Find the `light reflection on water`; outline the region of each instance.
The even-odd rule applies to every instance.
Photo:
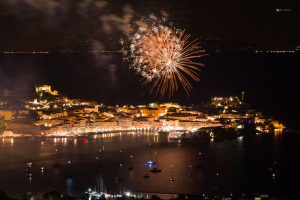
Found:
[[[96,177],[102,177],[108,190],[114,192],[128,188],[133,191],[141,191],[171,193],[186,193],[211,194],[214,187],[219,184],[223,191],[230,193],[242,192],[243,188],[264,189],[268,191],[280,183],[280,172],[276,172],[276,177],[272,177],[268,172],[270,160],[277,161],[279,169],[283,170],[283,160],[288,156],[283,156],[282,152],[288,152],[289,163],[296,151],[291,151],[292,145],[283,145],[284,135],[280,131],[274,134],[268,133],[251,137],[239,137],[235,139],[227,140],[169,140],[166,136],[153,134],[148,132],[111,133],[84,138],[57,138],[45,140],[4,139],[0,140],[0,161],[0,180],[10,180],[8,185],[0,181],[0,188],[13,197],[19,197],[26,191],[30,191],[41,196],[46,192],[57,190],[64,194],[78,196],[89,187],[94,188],[97,184]],[[151,160],[156,161],[155,151],[156,152],[161,172],[156,174],[150,173],[150,179],[140,178],[151,170],[143,164],[149,161],[149,142],[151,142],[152,155]],[[30,152],[32,160],[35,164],[32,168],[34,177],[21,176],[26,168]],[[40,167],[44,159],[48,170],[41,172]],[[94,172],[98,163],[103,165],[102,171]],[[62,166],[57,169],[51,167],[57,160]],[[124,182],[116,183],[116,178],[124,178]],[[65,179],[66,174],[71,174],[72,178]],[[175,181],[170,184],[169,179],[173,176]],[[133,170],[126,169],[133,164]],[[296,141],[293,137],[288,143]],[[195,168],[201,164],[204,168]],[[296,161],[293,167],[299,166]],[[220,174],[217,181],[216,173]],[[20,189],[15,191],[16,186]],[[189,178],[187,174],[193,175]],[[101,148],[101,155],[98,153]],[[122,166],[118,165],[122,161]],[[259,184],[256,180],[260,180]]]
[[[67,194],[72,196],[73,190],[72,192],[73,188],[73,179],[71,178],[67,178],[66,181],[66,194]]]

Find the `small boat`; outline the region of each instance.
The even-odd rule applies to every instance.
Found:
[[[150,172],[155,173],[157,173],[163,171],[159,169],[158,167],[159,165],[158,164],[157,155],[155,151],[156,159],[157,168],[152,168],[154,169],[150,170]]]
[[[46,170],[45,163],[44,162],[45,158],[45,154],[44,157],[43,162],[41,168],[42,172],[44,170]]]
[[[149,178],[151,176],[147,174],[142,177],[144,178]]]
[[[28,169],[29,170],[25,170],[26,175],[27,174],[31,174],[32,172],[32,171]]]
[[[97,169],[101,170],[103,167],[103,165],[99,164],[97,164]]]
[[[155,161],[154,163],[151,159],[151,142],[149,143],[150,151],[150,158],[146,165],[155,165]]]
[[[155,162],[154,162],[150,159],[147,163],[146,165],[155,165]]]
[[[173,164],[171,167],[172,171],[172,175],[170,179],[169,178],[169,182],[174,182],[173,173]]]
[[[53,166],[53,168],[59,168],[60,166],[61,165],[56,162]]]
[[[96,166],[95,170],[93,171],[97,172],[102,170],[102,166]]]
[[[213,188],[213,192],[219,192],[219,187],[217,186]]]
[[[116,182],[119,183],[119,182],[123,182],[125,180],[122,178],[116,178]]]
[[[67,179],[72,178],[72,175],[70,174],[68,174],[64,177]]]
[[[202,169],[204,167],[201,165],[196,165],[195,168],[198,169]]]
[[[25,195],[32,195],[32,193],[28,191],[25,193],[23,194]]]
[[[53,168],[59,168],[60,166],[60,164],[58,164],[58,160],[57,151],[56,149],[56,162],[53,166]]]
[[[30,199],[32,197],[32,193],[28,191],[23,194],[22,198],[26,199]]]
[[[148,168],[150,167],[146,166],[147,170],[147,173],[141,178],[149,178],[150,176],[148,173],[149,168],[148,170]]]
[[[155,173],[163,171],[157,168],[152,168],[154,169],[150,170],[150,172]]]
[[[170,135],[169,136],[168,139],[173,140],[179,140],[180,139],[182,134],[184,133],[181,132],[172,132],[168,134]]]
[[[29,162],[27,164],[28,167],[32,167],[34,164],[35,163]]]
[[[28,167],[30,167],[34,166],[34,164],[31,160],[31,154],[30,152],[29,160],[27,164]]]
[[[166,135],[170,133],[167,131],[158,131],[158,134],[161,134]]]
[[[122,167],[123,165],[121,152],[122,152],[120,149],[119,159],[120,163],[119,161],[118,166]]]
[[[132,157],[131,155],[131,166],[127,168],[129,169],[127,170],[133,170],[133,169],[132,165],[133,167]]]

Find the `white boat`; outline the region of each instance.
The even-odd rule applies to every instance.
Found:
[[[182,132],[170,132],[169,135],[169,139],[180,139],[180,136],[184,133]]]
[[[27,164],[28,167],[32,167],[34,164],[31,160],[31,154],[30,152],[29,160]]]

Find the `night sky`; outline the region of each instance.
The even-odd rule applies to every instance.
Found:
[[[253,1],[236,1],[232,0],[222,1],[210,1],[192,0],[182,1],[166,0],[162,1],[154,0],[149,1],[141,0],[130,0],[124,1],[114,0],[108,1],[88,0],[3,0],[0,3],[0,46],[9,49],[14,48],[22,43],[29,46],[42,46],[57,45],[75,43],[82,40],[89,40],[103,38],[118,41],[121,33],[133,19],[139,19],[143,16],[148,16],[151,12],[158,16],[162,13],[168,13],[170,21],[174,22],[175,26],[182,29],[186,28],[187,32],[196,37],[216,37],[231,41],[256,42],[273,42],[282,41],[299,38],[300,26],[300,8],[298,4],[280,0],[266,1],[255,0]],[[283,9],[288,9],[292,11],[276,12],[276,8]]]
[[[108,47],[112,50],[119,50],[120,46],[118,42],[128,24],[152,13],[157,16],[161,16],[167,13],[169,21],[174,22],[175,28],[186,29],[186,33],[196,37],[203,37],[220,38],[224,41],[246,42],[253,43],[273,43],[297,40],[300,36],[300,8],[298,4],[284,1],[207,1],[193,0],[177,1],[165,0],[161,1],[155,0],[150,1],[136,0],[127,1],[113,0],[109,1],[77,0],[58,1],[54,0],[1,0],[0,5],[0,51],[31,50],[51,51],[52,49],[61,50],[81,44],[80,41],[102,40],[102,43],[87,43],[85,48],[89,50],[104,50]],[[177,102],[183,105],[192,103],[197,104],[201,101],[207,101],[213,96],[219,96],[240,95],[241,91],[245,91],[245,100],[256,108],[269,114],[289,125],[297,125],[296,117],[300,111],[297,105],[299,101],[299,83],[296,71],[299,65],[299,54],[289,55],[285,54],[279,55],[249,54],[224,52],[220,54],[213,53],[196,61],[204,63],[206,67],[201,67],[200,82],[191,81],[193,88],[188,98],[182,88],[172,97],[165,96],[162,98],[154,93],[150,94],[151,85],[141,86],[140,76],[134,74],[134,70],[128,70],[128,63],[123,63],[121,53],[94,54],[90,53],[73,54],[69,53],[63,53],[12,55],[0,54],[0,89],[18,87],[33,88],[34,85],[47,84],[72,98],[79,98],[89,100],[96,100],[108,104],[131,104],[170,101]],[[276,12],[276,8],[292,10]]]

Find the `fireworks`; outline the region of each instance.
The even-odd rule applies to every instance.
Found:
[[[203,64],[191,61],[192,58],[201,57],[199,53],[203,52],[195,41],[189,42],[190,35],[184,35],[184,31],[162,24],[166,21],[164,18],[156,23],[153,16],[149,19],[143,19],[141,25],[137,25],[137,31],[132,36],[128,33],[126,33],[126,38],[122,38],[120,42],[123,47],[122,50],[124,56],[124,60],[130,62],[130,67],[137,72],[135,73],[143,75],[143,85],[152,81],[154,82],[151,93],[156,86],[157,88],[156,95],[159,91],[162,97],[169,90],[169,96],[173,95],[173,91],[178,90],[178,85],[180,82],[188,95],[192,86],[184,75],[187,74],[196,81],[199,81],[198,75],[197,71],[201,71],[195,66],[203,66]]]

